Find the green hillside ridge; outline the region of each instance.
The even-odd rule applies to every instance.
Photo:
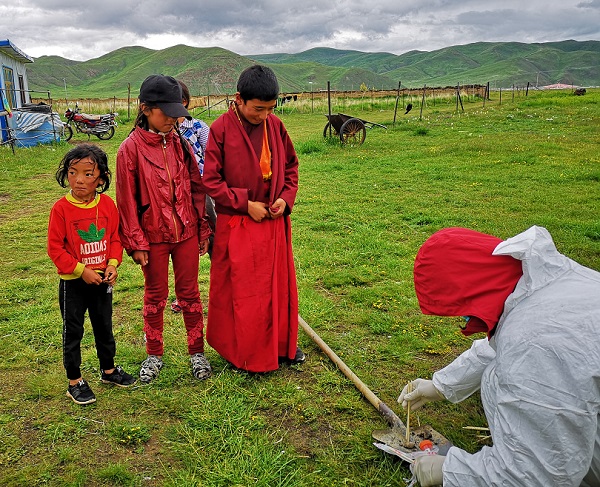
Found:
[[[396,89],[400,80],[403,87],[440,86],[490,82],[493,88],[530,85],[534,86],[561,83],[583,86],[596,86],[600,84],[600,41],[565,41],[548,43],[484,42],[453,46],[433,51],[412,51],[399,55],[382,52],[375,53],[327,48],[316,48],[293,54],[271,54],[243,56],[219,47],[201,48],[179,45],[161,50],[156,50],[135,46],[121,48],[97,58],[81,62],[54,56],[42,56],[28,66],[29,88],[41,92],[50,92],[53,97],[63,98],[67,86],[67,96],[71,99],[86,98],[126,98],[130,87],[130,97],[136,98],[142,80],[150,74],[161,73],[183,79],[193,95],[234,93],[237,77],[244,68],[258,61],[271,66],[279,78],[282,93],[326,90],[328,80],[333,90],[358,90],[363,83],[370,89]]]

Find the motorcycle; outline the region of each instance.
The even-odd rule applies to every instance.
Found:
[[[73,135],[73,126],[77,132],[96,136],[100,139],[105,140],[111,139],[114,135],[117,124],[115,117],[119,114],[115,113],[111,113],[99,115],[81,113],[77,103],[74,110],[68,108],[65,112],[66,121],[64,125],[64,140],[69,141]]]

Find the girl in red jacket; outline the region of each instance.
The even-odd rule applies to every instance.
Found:
[[[132,131],[120,147],[117,156],[117,184],[116,193],[120,216],[120,237],[126,251],[143,270],[145,282],[143,314],[147,356],[141,365],[140,378],[142,382],[148,383],[157,377],[162,367],[164,311],[168,296],[168,279],[169,257],[173,265],[176,296],[181,307],[187,334],[188,351],[191,356],[192,373],[198,379],[207,379],[213,371],[204,354],[203,311],[198,288],[199,256],[206,253],[211,230],[205,217],[205,195],[195,159],[176,129],[178,117],[192,118],[182,104],[182,93],[179,83],[171,76],[151,75],[142,84],[139,97],[140,103],[139,112]]]
[[[80,345],[84,332],[84,314],[88,311],[95,339],[97,354],[100,364],[102,382],[124,387],[132,386],[136,379],[114,363],[116,348],[112,328],[112,288],[117,278],[117,266],[121,263],[123,250],[118,233],[118,215],[116,207],[111,198],[101,193],[107,190],[111,184],[106,152],[93,144],[81,144],[68,152],[62,160],[56,173],[56,179],[62,187],[70,186],[70,192],[54,204],[50,216],[47,247],[48,254],[56,266],[60,277],[59,292],[59,301],[63,322],[63,362],[69,382],[67,394],[75,403],[82,405],[96,402],[95,395],[81,374],[81,356]]]

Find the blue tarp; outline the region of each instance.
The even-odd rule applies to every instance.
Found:
[[[14,109],[12,118],[8,118],[8,124],[13,133],[14,142],[17,147],[30,147],[39,144],[45,144],[60,140],[63,124],[57,113],[43,113],[26,110]],[[3,130],[3,136],[6,135],[7,130]]]

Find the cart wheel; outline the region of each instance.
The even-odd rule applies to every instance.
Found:
[[[69,125],[64,125],[63,130],[64,141],[68,141],[72,138],[73,134],[73,131],[71,126]]]
[[[338,135],[338,133],[336,129],[332,125],[330,122],[327,122],[324,129],[323,133],[323,137],[327,138],[328,137],[330,136],[330,132],[329,131],[331,126],[331,133],[332,135],[337,137]]]
[[[110,126],[110,128],[105,132],[100,132],[96,134],[97,137],[102,140],[108,140],[112,138],[114,136],[115,130],[114,126]]]
[[[356,146],[361,145],[364,141],[366,137],[366,129],[364,123],[360,119],[352,118],[343,123],[340,130],[340,138],[342,143],[348,145],[352,146]]]

